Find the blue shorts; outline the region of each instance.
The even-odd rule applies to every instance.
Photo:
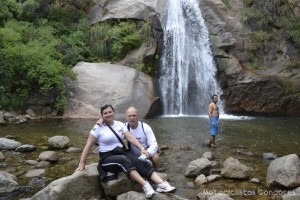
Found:
[[[213,116],[211,120],[215,123],[214,127],[211,123],[211,121],[209,121],[210,131],[211,135],[213,135],[213,136],[218,134],[219,130],[218,132],[219,124],[219,118],[214,117]]]

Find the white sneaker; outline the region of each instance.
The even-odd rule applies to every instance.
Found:
[[[155,191],[154,190],[150,184],[151,183],[147,182],[146,183],[143,187],[144,192],[147,198],[150,198],[155,195]]]
[[[162,182],[164,183],[158,184],[156,191],[161,193],[165,193],[170,192],[175,190],[176,188],[172,186],[166,181]]]

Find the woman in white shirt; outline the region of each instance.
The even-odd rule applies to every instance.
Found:
[[[115,148],[119,149],[123,148],[123,144],[119,140],[115,134],[115,133],[119,136],[121,140],[126,139],[132,144],[141,150],[141,154],[146,153],[143,147],[135,137],[131,134],[123,123],[119,121],[114,121],[114,108],[108,104],[104,104],[101,108],[101,113],[104,123],[100,125],[96,124],[91,131],[84,149],[82,153],[80,161],[78,167],[75,171],[81,171],[85,169],[85,162],[89,152],[91,148],[95,143],[99,143],[99,151],[101,159],[98,166],[99,176],[103,179],[107,173],[104,172],[119,172],[123,171],[129,178],[137,182],[142,186],[147,198],[152,197],[155,193],[151,185],[143,177],[151,180],[157,184],[156,192],[170,192],[175,190],[175,187],[171,186],[167,181],[162,180],[158,174],[154,170],[151,166],[145,162],[138,160],[137,156],[132,153],[128,151],[122,151],[117,152]]]

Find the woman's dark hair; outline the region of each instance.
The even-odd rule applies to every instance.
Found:
[[[114,109],[112,105],[108,104],[104,104],[100,107],[100,111],[101,115],[103,114],[103,110],[107,109],[105,108],[111,107],[111,108],[114,112]]]

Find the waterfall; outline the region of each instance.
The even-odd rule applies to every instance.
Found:
[[[207,114],[208,110],[208,106],[211,101],[211,97],[214,93],[219,96],[219,100],[218,105],[221,113],[223,113],[223,108],[220,96],[222,92],[215,78],[217,70],[215,65],[210,47],[209,35],[196,0],[168,0],[168,10],[164,26],[164,50],[161,61],[161,65],[160,76],[158,81],[161,91],[161,98],[163,105],[163,115],[200,115]]]

